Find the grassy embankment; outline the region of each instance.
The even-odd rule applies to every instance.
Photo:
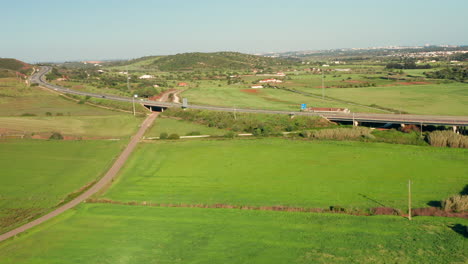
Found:
[[[145,136],[148,137],[159,137],[161,133],[171,134],[175,133],[181,136],[187,135],[194,132],[199,132],[200,135],[204,135],[221,136],[227,133],[227,130],[214,128],[183,120],[179,120],[170,118],[158,118],[155,122],[153,126],[148,130]]]

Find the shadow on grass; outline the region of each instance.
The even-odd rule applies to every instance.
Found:
[[[467,226],[460,224],[455,224],[448,227],[450,228],[457,233],[465,237],[466,238],[468,238],[468,226]]]
[[[428,206],[440,208],[442,207],[442,205],[441,201],[429,201],[427,204]]]
[[[364,198],[377,204],[384,207],[388,207],[386,206],[380,202],[376,200],[371,198],[366,195],[359,193],[358,195]]]
[[[460,195],[468,195],[468,184],[467,184],[460,193]]]

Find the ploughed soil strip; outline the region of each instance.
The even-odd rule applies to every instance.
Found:
[[[380,207],[372,208],[368,211],[360,210],[347,210],[344,208],[337,206],[335,207],[331,205],[329,209],[315,208],[307,208],[283,206],[245,206],[221,204],[213,204],[209,205],[205,204],[180,204],[152,203],[144,201],[140,202],[133,201],[127,202],[104,199],[91,198],[84,201],[87,203],[103,203],[136,206],[165,207],[192,208],[205,208],[228,209],[250,210],[271,211],[297,212],[316,213],[337,213],[361,216],[382,215],[397,215],[405,217],[408,216],[403,214],[397,209],[386,207]],[[468,218],[468,212],[456,213],[458,212],[448,212],[435,207],[424,208],[412,209],[412,216],[430,216],[451,217]]]
[[[132,138],[127,146],[119,156],[112,166],[102,178],[95,184],[77,197],[62,206],[47,214],[35,220],[10,231],[1,235],[0,236],[0,241],[2,241],[15,236],[20,233],[25,231],[46,221],[70,209],[84,201],[90,197],[111,182],[124,164],[146,131],[151,125],[159,114],[158,112],[153,112],[144,120],[136,134]]]

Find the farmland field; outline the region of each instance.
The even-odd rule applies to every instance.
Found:
[[[0,134],[34,133],[59,132],[65,135],[96,137],[128,137],[135,131],[141,119],[133,117],[131,114],[108,110],[84,104],[80,104],[51,92],[43,90],[37,87],[28,87],[14,79],[10,78],[0,78]]]
[[[49,112],[53,115],[59,113],[63,115],[83,116],[90,115],[94,116],[99,115],[103,115],[107,116],[112,115],[119,115],[122,113],[98,108],[86,105],[80,105],[73,101],[67,100],[55,93],[49,92],[37,87],[27,87],[23,84],[12,78],[0,78],[0,116],[20,116],[26,113],[34,114],[38,116],[45,116],[45,112]]]
[[[99,178],[123,146],[124,142],[116,141],[71,141],[14,140],[10,141],[0,141],[0,234],[24,222],[31,217],[48,212],[70,194]]]
[[[188,98],[189,104],[196,104],[222,106],[232,107],[247,108],[270,109],[298,111],[301,103],[305,103],[309,106],[318,107],[345,107],[355,112],[378,112],[383,113],[383,111],[337,102],[322,99],[314,97],[310,97],[298,94],[277,89],[268,88],[262,89],[249,89],[245,86],[233,87],[218,86],[211,84],[203,84],[199,87],[190,89],[182,93],[181,96]]]
[[[227,209],[163,208],[101,204],[84,204],[12,240],[0,244],[0,263],[38,263],[395,263],[466,263],[468,257],[465,246],[466,238],[451,229],[468,224],[468,220],[460,219],[419,217],[410,222],[403,218],[387,216],[363,217],[344,215],[314,214],[291,212],[251,211]]]
[[[0,128],[5,128],[11,131],[37,133],[39,134],[53,131],[58,132],[64,135],[68,135],[92,137],[129,137],[137,129],[140,119],[128,114],[124,115],[100,116],[74,116],[70,117],[66,116],[44,117],[0,117]]]
[[[373,143],[329,141],[297,141],[281,139],[246,139],[244,140],[214,140],[146,143],[141,145],[127,163],[116,182],[102,197],[122,201],[145,201],[159,203],[194,204],[217,204],[263,206],[279,205],[312,208],[326,208],[337,205],[349,208],[367,208],[385,206],[407,210],[407,183],[410,178],[413,182],[413,207],[426,207],[428,202],[441,200],[461,191],[466,183],[468,152],[464,149],[453,149]]]
[[[402,110],[414,114],[441,115],[455,115],[464,116],[468,115],[468,84],[454,83],[448,84],[413,85],[409,86],[374,87],[358,88],[335,88],[326,90],[326,94],[331,97],[355,102],[367,105],[375,104],[381,106]],[[316,90],[313,93],[319,94],[320,92]]]

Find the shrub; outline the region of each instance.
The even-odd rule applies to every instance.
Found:
[[[438,147],[442,147],[463,148],[468,148],[468,137],[454,133],[451,131],[435,131],[431,133],[427,136],[427,140],[430,145]]]
[[[455,195],[443,201],[442,202],[442,207],[445,211],[462,212],[468,211],[468,195]]]
[[[63,116],[63,113],[58,112],[57,114],[56,112],[56,116]]]
[[[51,140],[62,140],[65,138],[58,132],[53,132],[51,136],[48,138]]]
[[[52,116],[52,114],[53,113],[49,112],[44,113],[47,115],[45,116]]]
[[[167,139],[175,140],[180,139],[180,136],[179,135],[174,133],[175,134],[170,134]]]
[[[301,137],[306,138],[310,138],[312,134],[310,131],[302,131],[304,132],[300,132],[299,135]]]
[[[344,140],[364,138],[371,138],[372,135],[370,135],[371,131],[369,128],[361,127],[356,127],[354,128],[345,128],[329,129],[325,129],[314,131],[311,136],[312,138],[319,139],[325,139]]]
[[[236,133],[232,131],[228,131],[225,135],[224,133],[224,137],[227,138],[233,138],[237,136],[237,135]]]
[[[30,113],[24,113],[20,116],[36,116],[36,114]]]
[[[198,131],[193,131],[186,134],[188,136],[193,136],[200,135],[202,134]]]
[[[168,133],[164,132],[162,132],[159,137],[161,139],[167,139],[168,137]]]

